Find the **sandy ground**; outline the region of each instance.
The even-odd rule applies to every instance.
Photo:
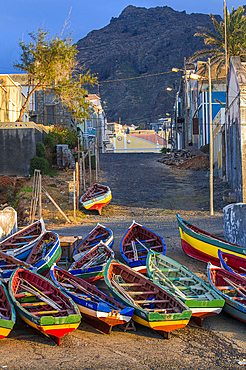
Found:
[[[246,357],[246,325],[222,312],[221,314],[204,320],[202,329],[192,322],[185,328],[171,332],[170,340],[165,340],[153,330],[137,325],[135,331],[124,332],[116,326],[110,335],[105,335],[89,325],[83,322],[75,332],[64,338],[60,347],[56,346],[51,340],[28,326],[19,319],[9,337],[0,342],[0,368],[19,369],[159,369],[236,369],[240,368],[237,362]],[[158,155],[144,155],[109,155],[101,157],[101,173],[100,182],[110,185],[114,199],[101,216],[94,212],[85,212],[86,217],[72,225],[47,223],[47,227],[56,231],[61,235],[79,235],[84,236],[99,222],[112,229],[115,237],[114,248],[116,258],[122,260],[119,251],[119,243],[133,219],[158,233],[164,238],[167,248],[167,255],[185,265],[200,277],[207,281],[205,263],[191,259],[182,251],[176,217],[177,212],[184,218],[198,226],[216,235],[223,236],[223,207],[222,194],[225,184],[215,183],[215,216],[209,216],[209,179],[206,171],[181,171],[156,162]],[[100,282],[101,288],[105,289],[104,283]]]

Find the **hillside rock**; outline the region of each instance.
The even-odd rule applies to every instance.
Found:
[[[204,48],[203,38],[194,36],[200,26],[213,30],[213,25],[209,15],[201,14],[188,14],[184,11],[178,12],[167,6],[147,9],[130,5],[124,9],[118,18],[112,18],[109,25],[99,30],[94,30],[85,37],[77,42],[79,64],[94,73],[98,73],[100,95],[105,104],[105,108],[108,120],[118,122],[120,117],[123,124],[155,122],[167,112],[172,112],[175,90],[166,91],[166,87],[178,87],[182,72],[176,73],[171,71],[173,67],[183,68],[184,62],[184,57],[188,58],[196,51]],[[89,91],[94,93],[98,92],[96,87],[94,91]],[[108,82],[118,79],[122,81]],[[134,78],[129,80],[125,78]],[[216,16],[218,20],[221,18]]]

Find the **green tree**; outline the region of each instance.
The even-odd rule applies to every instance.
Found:
[[[70,35],[62,36],[66,27],[66,22],[63,30],[59,36],[48,38],[49,32],[43,28],[38,28],[37,32],[28,33],[32,40],[27,44],[20,40],[19,45],[21,49],[20,61],[13,64],[15,67],[28,74],[28,89],[25,102],[21,108],[17,121],[22,121],[25,110],[28,106],[31,97],[34,92],[39,89],[51,90],[54,94],[72,114],[74,118],[83,119],[89,115],[90,107],[89,103],[85,99],[88,94],[86,87],[92,86],[97,82],[97,78],[88,71],[83,73],[76,60],[77,50]]]
[[[218,22],[213,15],[210,15],[216,32],[212,32],[207,29],[202,27],[198,27],[201,32],[196,33],[195,36],[199,36],[204,38],[205,45],[210,46],[210,48],[198,51],[190,58],[190,61],[201,59],[207,56],[211,58],[211,65],[217,65],[217,72],[220,72],[221,67],[225,65],[225,52],[226,48],[225,41],[225,21]],[[230,56],[240,56],[242,60],[246,60],[246,17],[244,14],[244,8],[241,6],[237,9],[232,8],[231,14],[228,11],[226,7],[226,24],[227,46],[227,51],[228,65],[229,67]]]

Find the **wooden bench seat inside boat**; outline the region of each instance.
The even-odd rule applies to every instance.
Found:
[[[127,291],[126,290],[127,294],[138,295],[143,295],[157,293],[154,291]]]
[[[161,268],[160,271],[163,272],[177,272],[180,270],[177,268]]]
[[[119,285],[123,287],[126,286],[126,287],[129,286],[129,287],[134,286],[142,286],[142,284],[140,283],[119,283]]]
[[[16,298],[20,298],[25,297],[35,296],[34,294],[27,292],[21,292],[23,293],[18,293],[14,295]],[[42,293],[47,295],[48,294],[52,293],[54,292],[48,291],[42,291]]]
[[[61,313],[59,314],[67,312],[67,310],[51,310],[49,311],[45,311],[31,312],[32,315],[39,315],[50,314]]]
[[[16,236],[15,239],[25,239],[32,238],[36,238],[41,235],[39,235],[38,233],[38,235],[34,235],[20,236]]]
[[[159,245],[156,246],[146,247],[146,249],[145,248],[137,249],[136,249],[138,254],[140,252],[145,252],[146,255],[148,251],[147,250],[148,249],[152,249],[150,250],[155,249],[162,247]],[[123,253],[127,254],[132,253],[132,249],[130,250],[128,250]]]
[[[36,307],[40,306],[49,305],[45,302],[41,301],[39,302],[35,302],[25,303],[21,303],[21,306],[24,307]]]
[[[143,241],[140,240],[141,243],[149,243],[157,240],[155,239],[148,239],[146,240],[141,240]],[[132,246],[131,242],[132,244],[132,240],[130,243],[125,243],[124,245],[125,247],[130,246],[131,247]],[[140,244],[137,242],[136,240],[136,244]]]
[[[156,299],[150,300],[152,299],[146,300],[136,300],[138,299],[134,300],[137,302],[135,303],[150,303],[148,304],[155,303],[168,303],[171,301],[169,300],[154,300]]]

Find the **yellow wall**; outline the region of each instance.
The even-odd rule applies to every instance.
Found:
[[[152,152],[155,153],[159,153],[163,146],[159,145],[155,145],[155,144],[143,139],[131,136],[128,136],[124,134],[120,133],[117,133],[114,138],[110,138],[110,140],[114,148],[114,152],[117,153],[135,153],[144,152],[148,153]]]
[[[0,106],[1,110],[0,115],[0,122],[13,122],[17,120],[20,108],[24,102],[24,97],[21,92],[21,85],[17,84],[7,75],[0,75]]]
[[[7,99],[7,92],[4,87],[0,85],[0,122],[6,122],[8,120],[8,116],[7,112],[8,108]]]

